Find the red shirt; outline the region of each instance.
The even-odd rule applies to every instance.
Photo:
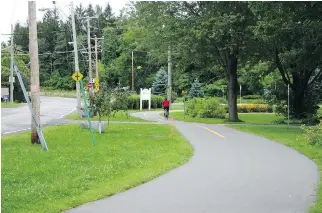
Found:
[[[169,101],[168,100],[164,100],[163,105],[163,107],[169,107]]]

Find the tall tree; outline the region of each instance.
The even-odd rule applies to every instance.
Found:
[[[313,93],[322,92],[322,88],[316,83],[322,80],[322,24],[320,16],[322,9],[322,3],[318,2],[252,2],[251,7],[257,18],[257,25],[254,32],[258,39],[262,41],[265,46],[264,51],[265,56],[275,64],[279,71],[285,85],[290,85],[292,92],[291,114],[297,118],[302,118],[316,112],[317,99],[311,96]]]
[[[165,94],[167,87],[167,83],[168,77],[167,73],[162,66],[158,71],[155,76],[155,78],[152,85],[152,93],[154,94],[161,95],[165,95]]]

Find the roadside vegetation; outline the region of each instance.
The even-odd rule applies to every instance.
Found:
[[[120,125],[110,125],[105,133],[95,135],[98,144],[94,147],[91,141],[90,132],[80,129],[79,125],[46,127],[44,133],[49,148],[49,152],[43,152],[39,146],[30,144],[30,132],[26,132],[2,137],[2,168],[1,173],[2,177],[1,212],[12,213],[32,212],[57,213],[84,203],[112,195],[143,183],[183,164],[192,156],[193,150],[190,144],[175,129],[173,137],[169,137],[171,131],[169,125],[137,125],[124,124]]]

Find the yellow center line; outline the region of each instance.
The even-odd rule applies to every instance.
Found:
[[[198,127],[205,129],[210,132],[217,135],[218,136],[222,138],[226,138],[224,136],[208,128],[202,126],[196,125]]]

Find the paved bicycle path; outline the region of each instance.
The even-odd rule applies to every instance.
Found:
[[[300,213],[307,212],[309,207],[315,201],[315,187],[319,179],[318,168],[311,160],[295,151],[278,143],[256,136],[218,125],[178,122],[173,123],[181,133],[188,139],[195,149],[194,155],[188,163],[155,179],[144,184],[113,196],[89,203],[67,211],[69,213],[81,213],[85,212],[106,213],[202,213],[206,212],[221,213]],[[161,112],[141,112],[132,115],[148,120],[167,123],[172,121],[166,121],[157,114]]]

